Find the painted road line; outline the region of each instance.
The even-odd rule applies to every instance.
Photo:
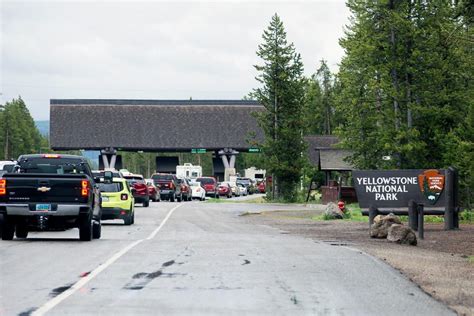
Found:
[[[48,301],[30,315],[34,316],[38,316],[43,315],[52,309],[84,286],[116,261],[132,249],[144,241],[153,239],[156,235],[161,229],[170,217],[174,211],[183,204],[179,204],[169,211],[167,215],[161,223],[147,238],[138,240],[128,245],[116,253],[112,256],[104,263],[100,265],[90,273],[86,276],[82,278],[67,290],[63,292],[59,295]]]

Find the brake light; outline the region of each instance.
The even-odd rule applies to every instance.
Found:
[[[174,184],[172,181],[169,185],[170,188],[173,189],[174,189]]]
[[[6,195],[6,179],[0,179],[0,196],[5,195]]]
[[[84,197],[88,197],[89,193],[89,181],[87,180],[82,180],[81,183],[81,196]]]
[[[128,198],[128,194],[121,194],[121,200],[127,200]]]
[[[43,158],[61,158],[61,155],[57,154],[45,154],[44,153]]]

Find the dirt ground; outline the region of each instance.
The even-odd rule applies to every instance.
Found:
[[[267,225],[279,228],[284,233],[296,234],[324,242],[334,246],[347,246],[359,249],[386,262],[417,284],[428,294],[448,305],[460,315],[469,315],[474,316],[474,224],[461,224],[459,230],[453,231],[445,231],[442,223],[431,224],[425,223],[424,240],[418,239],[418,246],[406,246],[392,243],[384,239],[373,239],[369,238],[368,223],[336,220],[328,221],[317,221],[310,219],[314,216],[321,214],[321,210],[309,209],[301,211],[274,211],[242,216],[243,220],[253,223]]]

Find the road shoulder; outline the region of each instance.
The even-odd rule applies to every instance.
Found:
[[[286,210],[279,211],[276,205],[274,211],[265,211],[254,214],[247,213],[241,217],[246,222],[266,225],[278,228],[286,233],[300,235],[315,240],[322,241],[334,246],[348,246],[359,249],[387,263],[402,273],[409,279],[415,283],[428,294],[444,303],[461,315],[474,315],[474,263],[469,261],[469,256],[474,256],[474,225],[461,225],[461,230],[445,232],[440,224],[427,225],[425,232],[425,239],[419,242],[417,247],[394,244],[387,241],[369,238],[367,223],[363,223],[343,221],[315,221],[310,218],[320,214],[322,210],[305,208],[301,210],[290,211]]]

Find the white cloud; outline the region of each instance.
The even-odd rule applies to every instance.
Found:
[[[320,59],[327,59],[332,69],[336,70],[343,53],[337,42],[347,21],[349,13],[343,1],[272,1],[176,2],[151,1],[141,2],[105,1],[98,3],[89,1],[71,2],[60,1],[36,2],[2,1],[1,14],[2,77],[0,81],[2,96],[0,103],[22,95],[35,119],[49,119],[49,98],[145,98],[154,99],[179,98],[239,99],[257,85],[253,65],[260,61],[255,53],[261,40],[261,35],[275,12],[281,16],[287,31],[288,38],[302,55],[306,74],[314,73]]]

